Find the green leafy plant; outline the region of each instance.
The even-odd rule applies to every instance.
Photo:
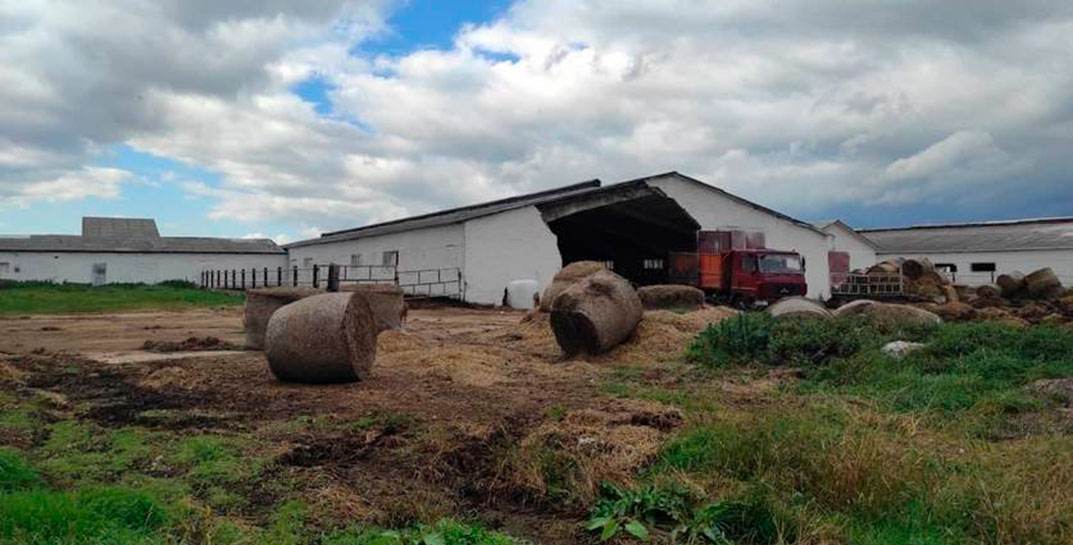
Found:
[[[685,491],[676,487],[660,487],[648,486],[636,490],[619,487],[606,483],[602,487],[602,495],[591,511],[586,527],[587,531],[598,533],[600,541],[606,541],[624,532],[644,542],[650,538],[650,528],[671,527],[678,525],[689,511],[689,497]]]

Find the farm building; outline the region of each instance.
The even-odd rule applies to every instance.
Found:
[[[669,252],[696,252],[698,230],[740,230],[764,233],[767,248],[798,251],[805,259],[809,296],[822,297],[829,293],[828,254],[830,236],[812,225],[781,214],[684,175],[672,172],[609,185],[593,180],[550,190],[330,233],[317,238],[287,245],[291,266],[302,268],[334,264],[357,268],[383,266],[396,267],[400,274],[417,271],[432,293],[452,288],[436,284],[436,279],[456,273],[461,280],[458,294],[471,303],[500,304],[507,284],[515,280],[536,280],[541,290],[564,264],[586,259],[608,262],[616,272],[641,285],[668,281],[667,260]]]
[[[286,252],[270,240],[193,237],[161,237],[153,219],[83,217],[81,235],[46,235],[0,236],[0,279],[23,281],[46,281],[102,284],[111,283],[156,283],[168,280],[198,281],[202,270],[217,268],[281,267],[286,265]]]
[[[839,254],[844,255],[848,270],[853,270],[866,268],[876,263],[876,256],[877,248],[876,244],[840,220],[830,220],[815,223],[816,227],[830,235],[831,241],[832,268],[834,266],[834,256]]]
[[[877,245],[876,257],[880,260],[899,257],[926,257],[957,282],[972,285],[991,283],[1000,274],[1013,271],[1029,272],[1045,267],[1052,268],[1065,285],[1073,285],[1073,218],[1045,218],[1004,221],[935,225],[925,225],[900,228],[862,230],[858,231]]]

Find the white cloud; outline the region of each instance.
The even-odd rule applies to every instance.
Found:
[[[296,233],[314,224],[329,230],[596,177],[615,180],[675,169],[796,214],[872,205],[904,207],[937,202],[978,207],[986,196],[993,208],[1026,206],[1025,183],[1052,202],[1073,201],[1073,157],[1073,4],[1041,0],[966,2],[755,2],[517,2],[498,20],[463,28],[447,50],[424,49],[399,56],[363,54],[362,39],[382,30],[390,5],[379,2],[235,3],[132,0],[95,0],[66,6],[26,1],[0,7],[0,203],[47,198],[40,184],[82,174],[98,151],[119,143],[219,173],[219,183],[173,181],[210,203],[210,218],[284,222]],[[333,114],[325,117],[290,93],[289,86],[315,74],[332,85]],[[98,193],[114,195],[120,185],[93,179]]]
[[[69,172],[52,179],[32,182],[21,187],[18,194],[5,200],[10,204],[24,207],[35,201],[46,201],[51,202],[77,200],[92,197],[111,199],[119,197],[121,184],[130,181],[132,177],[131,172],[113,168],[87,167],[77,171]]]

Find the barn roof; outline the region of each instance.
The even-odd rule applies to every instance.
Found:
[[[270,239],[240,239],[197,237],[161,237],[153,219],[110,218],[85,217],[82,222],[83,235],[46,235],[0,236],[0,251],[66,253],[70,252],[89,253],[198,253],[221,254],[284,254],[283,250]]]
[[[873,241],[860,233],[860,232],[841,220],[835,219],[833,220],[824,220],[813,222],[814,226],[823,231],[829,233],[832,228],[836,227],[840,227],[853,235],[857,239],[863,243],[874,249],[879,249],[878,245]]]
[[[952,224],[922,225],[899,228],[881,229],[866,229],[858,231],[877,244],[881,253],[954,253],[998,251],[1067,250],[1073,249],[1073,217],[1046,218]]]
[[[601,181],[597,179],[514,197],[466,206],[355,228],[325,233],[318,238],[295,242],[284,246],[294,248],[349,240],[458,223],[527,206],[547,204],[591,195],[596,193],[620,190],[630,185],[641,186],[654,179],[672,176],[707,188],[737,202],[826,236],[826,234],[810,224],[790,217],[752,202],[690,177],[674,171],[603,186]]]

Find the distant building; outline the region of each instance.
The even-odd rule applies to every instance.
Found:
[[[1028,273],[1043,267],[1051,267],[1066,286],[1073,286],[1073,217],[933,225],[925,225],[886,229],[866,229],[857,231],[877,245],[876,255],[880,260],[897,257],[915,258],[926,257],[958,282],[973,285],[993,282],[997,275],[1013,271]]]
[[[291,266],[302,268],[332,264],[360,267],[397,266],[397,271],[427,271],[421,278],[431,282],[444,270],[458,271],[463,280],[462,297],[469,302],[495,304],[502,301],[505,287],[513,280],[534,280],[542,290],[563,265],[580,260],[598,260],[610,263],[616,272],[639,284],[667,282],[669,251],[696,252],[698,230],[740,230],[764,233],[768,248],[797,251],[806,259],[806,277],[811,297],[825,297],[829,292],[828,256],[830,236],[815,227],[682,174],[671,172],[605,186],[596,180],[520,196],[329,233],[317,238],[287,245]]]
[[[877,245],[845,223],[840,220],[829,220],[815,223],[816,227],[831,235],[831,253],[844,253],[848,259],[848,270],[864,269],[873,265],[877,262]]]
[[[156,283],[168,280],[185,280],[197,282],[202,271],[208,269],[275,268],[286,265],[286,252],[270,240],[196,237],[161,237],[153,219],[83,217],[81,235],[48,235],[0,236],[0,279],[24,281],[45,281],[101,284],[112,283]]]

